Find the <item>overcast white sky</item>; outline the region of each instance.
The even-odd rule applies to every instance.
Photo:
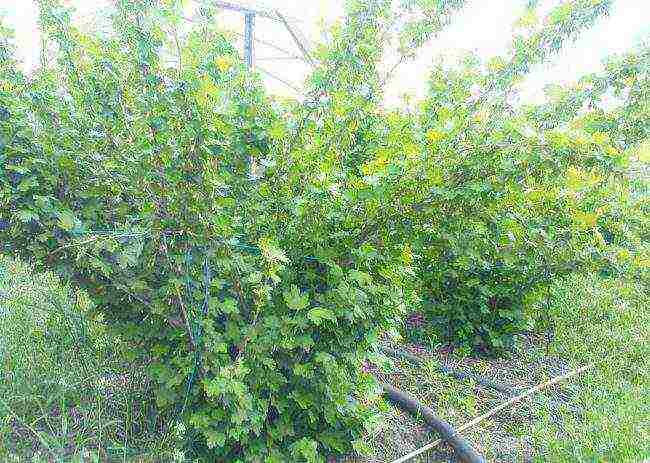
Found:
[[[464,50],[474,50],[486,58],[504,52],[510,37],[513,23],[523,10],[526,0],[469,0],[468,4],[439,38],[422,50],[417,59],[400,67],[388,90],[387,102],[395,102],[400,94],[407,93],[423,96],[429,66],[433,58],[440,54],[453,56]],[[572,81],[583,74],[598,70],[602,57],[628,49],[650,34],[650,0],[615,0],[612,15],[600,20],[573,45],[564,50],[553,62],[537,69],[522,86],[522,97],[528,100],[541,98],[541,90],[547,83]],[[292,25],[309,40],[318,40],[321,22],[328,24],[340,18],[343,12],[343,0],[229,0],[234,3],[257,5],[277,9],[291,19]],[[0,0],[0,11],[7,15],[6,20],[16,31],[20,54],[27,68],[32,66],[38,58],[38,35],[33,0]],[[255,54],[255,62],[258,67],[300,87],[308,68],[303,62],[276,59],[283,54],[258,42]],[[296,54],[300,53],[283,25],[258,17],[255,30],[256,37],[275,44]],[[66,0],[78,8],[80,20],[91,21],[96,11],[108,0]],[[224,14],[221,19],[228,28],[243,31],[243,20],[239,14]],[[266,80],[272,92],[292,95],[296,93],[277,80],[267,76]],[[541,4],[547,9],[562,0],[546,0]]]

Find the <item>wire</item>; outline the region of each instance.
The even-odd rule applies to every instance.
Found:
[[[300,34],[301,37],[299,37],[298,33],[294,30],[283,15],[281,14],[279,10],[276,10],[276,13],[280,19],[281,19],[287,30],[305,58],[312,66],[316,66],[304,43],[306,41],[304,35]]]
[[[278,8],[272,6],[265,2],[257,1],[246,0],[243,5],[248,5],[248,7],[244,6],[246,9],[272,15]],[[284,16],[292,22],[305,24],[304,20],[296,17],[290,16]],[[227,3],[233,3],[232,1]]]
[[[255,68],[270,77],[282,83],[296,92],[300,94],[302,93],[302,90],[290,82],[258,66],[255,67]]]
[[[285,49],[271,42],[266,41],[255,37],[252,39],[256,42],[274,49],[291,57],[295,57],[303,60],[305,59],[296,55],[292,52]],[[244,34],[236,31],[232,31],[233,34],[244,38]]]
[[[215,5],[224,9],[229,10],[240,12],[246,14],[251,14],[257,16],[264,17],[271,20],[280,21],[276,16],[270,13],[264,11],[258,10],[240,5],[235,3],[230,2],[218,1],[214,1]]]
[[[272,56],[268,57],[256,57],[255,60],[258,61],[282,61],[304,61],[304,58],[297,56],[289,56],[275,57]]]

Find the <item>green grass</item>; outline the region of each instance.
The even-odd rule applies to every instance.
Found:
[[[549,345],[547,356],[557,357],[576,366],[596,361],[596,368],[564,386],[579,412],[562,411],[558,414],[545,413],[536,424],[533,434],[539,453],[535,461],[638,462],[650,458],[650,309],[648,287],[640,282],[632,282],[621,279],[604,279],[594,276],[572,278],[554,288],[551,317],[554,337]]]
[[[83,292],[72,290],[51,273],[34,273],[32,268],[18,261],[0,256],[0,461],[68,462],[85,461],[172,461],[167,449],[174,448],[160,418],[155,411],[147,385],[140,372],[120,360],[120,343],[105,331],[100,321],[93,319],[91,302]],[[152,459],[145,455],[158,455]]]

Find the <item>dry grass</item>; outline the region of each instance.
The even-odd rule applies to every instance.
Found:
[[[393,372],[382,374],[383,379],[415,396],[423,403],[437,411],[439,417],[457,426],[462,424],[500,404],[509,397],[501,393],[478,385],[472,381],[461,381],[437,371],[436,365],[444,365],[475,373],[516,390],[524,390],[569,369],[567,364],[560,365],[555,361],[531,368],[525,364],[525,356],[515,356],[508,360],[501,359],[461,358],[446,350],[431,352],[417,346],[401,346],[401,348],[428,360],[422,368],[401,359],[395,359]],[[518,432],[522,423],[530,423],[536,419],[538,407],[555,407],[566,400],[551,390],[526,401],[479,425],[465,434],[469,442],[490,461],[517,462],[530,460],[533,454],[531,438]],[[438,437],[409,415],[390,407],[385,414],[386,419],[381,432],[374,436],[371,443],[375,451],[373,455],[352,461],[370,463],[389,462],[424,445]],[[414,459],[414,463],[455,461],[451,450],[442,446],[439,450]],[[524,339],[525,343],[528,348],[529,340]]]

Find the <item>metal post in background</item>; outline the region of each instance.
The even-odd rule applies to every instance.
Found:
[[[246,64],[249,68],[253,67],[254,52],[253,43],[254,23],[255,19],[255,13],[251,12],[246,12],[245,15],[244,51],[245,60]]]
[[[245,21],[245,28],[243,36],[244,40],[244,60],[247,67],[252,69],[254,61],[254,41],[271,47],[288,55],[289,58],[294,59],[298,58],[294,54],[279,47],[271,43],[255,38],[254,33],[255,17],[258,16],[262,18],[278,22],[284,25],[297,45],[301,52],[304,60],[313,66],[314,62],[302,41],[300,39],[297,32],[289,25],[287,18],[278,11],[273,12],[241,5],[232,1],[216,0],[212,0],[216,6],[220,7],[226,10],[235,11],[243,14]],[[300,94],[299,88],[283,79],[257,66],[256,69],[281,82]],[[282,59],[287,59],[287,57],[282,57]]]

